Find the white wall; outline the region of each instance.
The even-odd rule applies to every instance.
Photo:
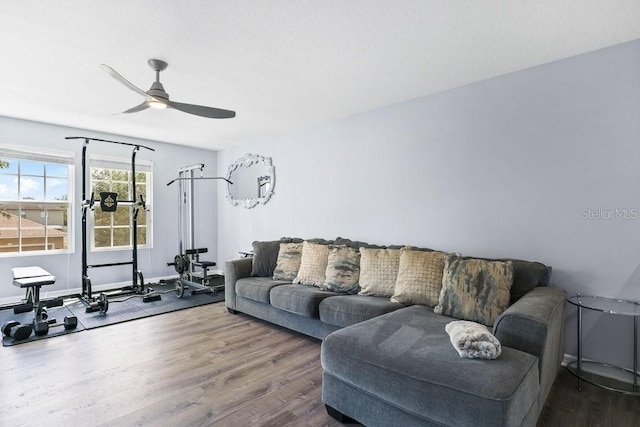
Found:
[[[176,185],[167,188],[167,183],[177,176],[178,167],[198,163],[205,163],[205,175],[216,176],[217,164],[217,152],[190,148],[169,144],[21,120],[0,117],[0,144],[19,146],[24,149],[53,150],[75,152],[75,200],[80,201],[82,194],[81,153],[83,144],[82,140],[64,140],[66,136],[83,136],[147,145],[156,151],[140,150],[137,154],[137,160],[151,160],[153,164],[153,205],[152,212],[154,233],[152,249],[138,249],[138,268],[146,279],[175,275],[175,269],[166,266],[178,252],[178,197]],[[56,284],[42,288],[43,296],[54,295],[81,288],[81,206],[77,202],[74,210],[75,252],[67,254],[8,257],[0,257],[0,302],[17,301],[24,297],[23,291],[12,285],[11,267],[39,265],[56,276]],[[200,181],[196,187],[196,246],[208,247],[210,252],[205,259],[216,260],[216,234],[217,184],[213,181]],[[132,269],[130,265],[91,269],[89,273],[94,287],[123,282],[132,283]],[[132,148],[119,145],[93,142],[88,147],[88,155],[100,155],[120,158],[130,163]],[[88,264],[130,261],[132,252],[121,250],[88,254]]]
[[[218,153],[218,168],[223,174],[231,162],[248,152],[272,157],[276,170],[275,195],[268,204],[248,210],[230,205],[219,192],[218,238],[219,262],[238,257],[238,251],[250,250],[252,240],[270,240],[285,236],[334,238],[338,236],[384,244],[409,244],[479,256],[512,257],[541,261],[554,267],[553,284],[566,290],[569,295],[579,293],[640,300],[640,40],[444,92],[281,136],[264,139]],[[585,318],[585,356],[631,367],[631,320],[587,314]],[[566,353],[576,354],[575,308],[567,306]],[[614,210],[612,219],[584,219],[584,211]],[[627,209],[627,217],[615,214],[615,209]]]

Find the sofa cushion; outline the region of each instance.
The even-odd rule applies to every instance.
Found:
[[[236,294],[239,296],[256,301],[266,303],[270,302],[269,296],[271,289],[277,286],[285,284],[289,284],[292,282],[281,280],[277,281],[270,278],[260,277],[248,277],[237,280],[236,285]]]
[[[429,307],[414,305],[337,331],[326,337],[322,344],[321,357],[325,373],[353,387],[405,411],[422,417],[427,425],[478,425],[507,425],[521,425],[525,416],[537,402],[539,392],[538,361],[534,355],[505,347],[501,356],[494,360],[468,359],[460,358],[450,342],[444,328],[451,318],[435,314]],[[341,397],[326,397],[332,390],[323,390],[326,404]]]
[[[349,295],[342,295],[323,299],[319,306],[319,316],[321,321],[333,325],[344,327],[352,325],[399,309],[406,306],[398,303],[391,302],[387,298],[371,296]]]
[[[392,297],[398,272],[400,256],[400,249],[374,249],[362,247],[360,249],[361,256],[360,269],[360,290],[359,295]]]
[[[464,259],[457,254],[452,254],[446,257],[441,291],[438,304],[435,308],[435,312],[459,319],[471,321],[491,326],[501,313],[509,306],[511,284],[512,286],[515,270],[512,261],[489,261],[478,259]]]
[[[317,287],[309,285],[292,284],[275,287],[271,289],[270,296],[270,302],[273,307],[306,317],[315,318],[319,318],[319,305],[322,300],[328,297],[340,295],[334,292],[322,291]]]
[[[304,241],[303,243],[300,267],[295,279],[293,281],[294,284],[304,284],[318,286],[322,285],[325,279],[325,273],[328,261],[329,247],[326,245]]]
[[[325,279],[320,287],[324,290],[353,294],[358,292],[359,288],[360,262],[360,254],[357,249],[343,245],[330,245],[329,249],[327,267],[325,273]]]
[[[434,251],[415,250],[407,248],[402,248],[399,263],[399,269],[394,293],[390,301],[401,303],[406,305],[417,304],[426,305],[432,307],[437,306],[442,284],[442,280],[446,253]]]
[[[302,249],[303,243],[280,243],[276,266],[274,270],[273,277],[274,280],[287,280],[291,281],[296,278],[301,262]]]

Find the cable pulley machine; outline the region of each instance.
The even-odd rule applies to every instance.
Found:
[[[82,198],[81,202],[82,214],[82,293],[80,298],[86,307],[86,312],[99,311],[104,314],[108,311],[109,303],[108,297],[132,294],[142,295],[145,302],[162,299],[160,294],[156,293],[150,288],[145,289],[143,273],[138,270],[137,242],[137,222],[140,209],[146,210],[146,205],[143,195],[136,195],[136,154],[141,148],[146,150],[155,151],[154,149],[143,145],[92,138],[82,137],[65,137],[69,140],[78,139],[84,140],[82,151]],[[115,212],[119,204],[127,204],[132,210],[132,252],[131,261],[97,264],[88,264],[87,259],[88,246],[87,221],[88,211],[93,210],[97,201],[103,212]],[[132,195],[131,200],[119,200],[116,192],[101,192],[97,200],[93,191],[87,199],[88,187],[87,177],[89,170],[86,155],[88,145],[92,141],[122,145],[133,147],[131,158],[131,173]],[[91,280],[87,271],[91,268],[99,268],[117,266],[132,265],[132,286],[121,289],[118,293],[102,293],[97,297],[93,296]]]
[[[216,262],[200,260],[200,255],[208,252],[208,248],[195,248],[194,203],[194,182],[200,180],[224,180],[230,184],[234,184],[224,177],[206,177],[202,175],[205,164],[200,163],[183,167],[178,170],[178,177],[169,182],[168,187],[177,181],[178,191],[178,203],[179,253],[174,257],[174,261],[166,264],[173,266],[180,276],[175,282],[175,293],[179,298],[183,297],[185,290],[191,288],[190,294],[215,292],[224,289],[224,285],[213,285],[210,281],[209,268],[216,266]],[[200,176],[196,176],[196,171],[200,171]]]

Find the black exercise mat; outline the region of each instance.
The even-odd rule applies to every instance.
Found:
[[[81,331],[85,329],[78,318],[79,322],[76,328],[72,330],[65,330],[63,326],[57,326],[50,329],[47,335],[41,336],[37,336],[33,333],[28,339],[16,341],[11,337],[3,336],[2,341],[2,345],[6,347],[14,345],[53,337]],[[14,314],[13,309],[5,309],[0,311],[0,324],[4,325],[6,321],[14,320],[26,324],[31,324],[34,316],[33,310],[25,313]],[[60,307],[47,308],[48,318],[51,319],[56,319],[56,321],[62,323],[65,316],[70,316],[74,314],[65,306],[58,306]]]
[[[67,305],[85,328],[91,329],[151,316],[208,304],[224,301],[224,292],[190,295],[188,289],[182,298],[178,298],[171,287],[154,285],[155,290],[161,293],[161,300],[143,303],[142,296],[125,296],[109,298],[109,305],[107,313],[94,312],[86,313],[86,306],[80,300]]]

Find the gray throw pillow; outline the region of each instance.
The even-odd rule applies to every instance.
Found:
[[[256,277],[272,277],[274,269],[275,269],[279,251],[281,241],[253,241],[253,256],[251,276]]]

